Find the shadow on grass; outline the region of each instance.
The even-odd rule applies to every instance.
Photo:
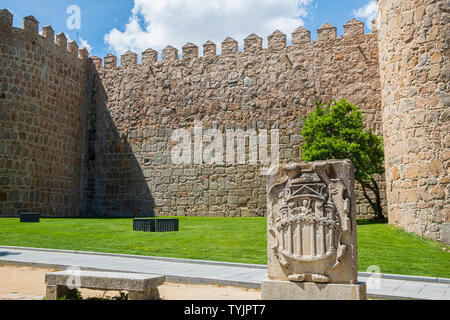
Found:
[[[384,219],[357,219],[357,225],[365,225],[382,224],[388,224],[388,219],[386,218]]]

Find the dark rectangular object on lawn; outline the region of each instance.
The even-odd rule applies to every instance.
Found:
[[[40,214],[38,213],[21,213],[20,216],[20,222],[29,223],[33,223],[40,222]]]
[[[166,219],[148,218],[146,219],[138,218],[133,220],[133,231],[154,232],[172,232],[179,231],[179,219]]]

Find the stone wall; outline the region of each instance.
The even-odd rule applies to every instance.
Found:
[[[0,194],[0,216],[15,216],[21,212],[39,212],[46,216],[72,216],[81,213],[83,205],[83,185],[84,129],[83,106],[85,90],[85,69],[88,59],[88,52],[83,49],[80,53],[75,42],[68,44],[64,34],[58,34],[54,43],[54,32],[51,27],[45,27],[40,36],[38,22],[32,17],[24,18],[23,29],[13,27],[13,16],[6,10],[0,10]]]
[[[92,107],[92,132],[89,143],[91,152],[90,170],[92,184],[89,194],[93,214],[148,215],[156,207],[156,215],[223,216],[266,216],[266,179],[261,174],[261,165],[198,165],[174,165],[171,156],[171,135],[174,130],[193,127],[196,121],[201,121],[204,130],[216,127],[223,133],[228,129],[256,130],[278,128],[280,132],[280,160],[282,164],[300,160],[301,132],[301,119],[313,110],[315,100],[327,102],[333,99],[344,98],[359,105],[365,114],[367,125],[378,133],[382,133],[377,34],[364,34],[364,24],[352,19],[345,26],[345,37],[337,38],[336,28],[328,24],[319,29],[318,41],[311,42],[309,31],[301,27],[293,33],[291,47],[286,44],[287,36],[277,30],[269,36],[267,49],[262,47],[262,39],[254,33],[244,40],[244,50],[240,52],[236,41],[228,37],[222,44],[221,54],[217,54],[217,46],[209,40],[203,47],[203,56],[199,57],[199,48],[190,42],[184,45],[180,59],[178,50],[170,46],[165,48],[160,62],[157,51],[150,49],[142,53],[142,64],[137,63],[137,54],[129,52],[120,57],[121,65],[117,66],[118,58],[109,54],[103,61],[97,57],[91,57],[96,73],[95,95]],[[368,205],[360,194],[356,209],[363,215],[369,212]]]
[[[450,0],[379,0],[377,21],[379,32],[380,61],[383,115],[386,158],[386,174],[389,211],[389,221],[407,230],[432,239],[450,243],[449,167],[450,151],[450,84],[449,42],[450,36]]]

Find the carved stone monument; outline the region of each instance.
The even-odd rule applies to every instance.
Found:
[[[293,164],[281,168],[278,174],[268,177],[268,280],[262,283],[262,300],[309,300],[366,299],[366,284],[357,283],[357,244],[354,184],[354,167],[350,161],[322,161],[317,162]]]

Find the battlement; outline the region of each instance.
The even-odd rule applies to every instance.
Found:
[[[242,52],[239,51],[239,42],[228,36],[221,44],[221,52],[219,56],[217,53],[217,45],[213,42],[209,40],[203,44],[203,56],[199,56],[199,48],[196,44],[189,42],[181,48],[182,53],[180,57],[179,50],[169,45],[162,50],[161,58],[160,62],[158,59],[159,53],[155,50],[150,48],[142,53],[142,61],[141,65],[150,65],[161,62],[173,63],[180,60],[187,61],[199,58],[209,58],[218,56],[223,57],[231,57],[243,53],[257,54],[263,51],[278,52],[290,48],[300,48],[306,45],[313,45],[317,44],[324,45],[329,44],[333,45],[342,41],[359,39],[363,39],[367,36],[364,31],[364,23],[355,19],[352,19],[344,25],[344,36],[337,38],[337,28],[327,23],[317,30],[318,37],[317,41],[311,41],[311,32],[303,27],[298,28],[291,34],[291,45],[288,47],[287,35],[279,30],[276,30],[268,36],[268,48],[263,48],[263,38],[254,33],[245,38]],[[104,59],[104,64],[101,58],[97,57],[90,57],[96,67],[108,69],[115,68],[125,68],[138,65],[138,54],[130,51],[120,56],[120,66],[117,65],[118,60],[116,56],[109,54]]]
[[[51,26],[46,26],[42,28],[42,33],[39,35],[39,23],[34,16],[28,16],[23,18],[23,28],[17,28],[13,27],[13,15],[6,9],[2,9],[0,12],[0,35],[6,35],[29,36],[39,38],[46,40],[49,44],[54,46],[55,50],[66,52],[68,57],[74,59],[78,59],[82,61],[87,61],[90,53],[84,48],[81,50],[75,40],[68,43],[68,39],[64,33],[60,33],[56,35],[56,41],[55,38],[55,32]]]

